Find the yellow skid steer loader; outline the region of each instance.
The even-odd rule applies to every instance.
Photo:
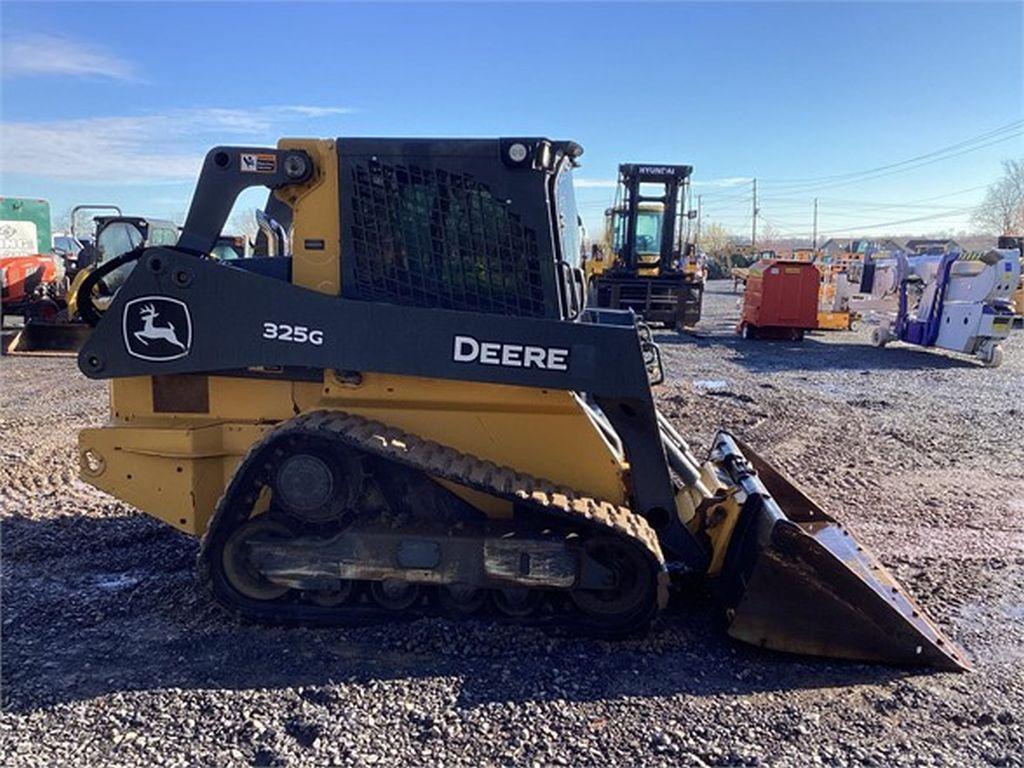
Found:
[[[632,312],[587,308],[571,176],[582,150],[574,143],[543,138],[282,140],[277,148],[217,147],[208,153],[181,236],[175,246],[140,248],[96,269],[90,281],[132,260],[136,266],[105,311],[82,310],[96,326],[78,356],[85,376],[111,381],[110,422],[79,434],[80,470],[85,481],[188,533],[201,537],[198,576],[215,599],[234,614],[268,622],[342,624],[400,616],[488,614],[509,621],[606,636],[642,633],[666,605],[670,589],[693,588],[694,576],[706,578],[719,596],[733,636],[768,649],[961,670],[968,660],[845,529],[740,441],[721,431],[703,462],[656,408],[651,389],[662,377],[659,349]],[[208,257],[239,192],[258,184],[292,209],[292,258],[217,263]]]

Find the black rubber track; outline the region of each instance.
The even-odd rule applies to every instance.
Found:
[[[248,520],[263,487],[268,484],[278,464],[296,444],[330,446],[359,451],[436,478],[444,479],[512,502],[530,519],[569,526],[583,535],[620,536],[650,568],[650,588],[639,608],[614,622],[598,620],[573,609],[569,597],[554,600],[554,610],[520,620],[492,612],[502,620],[549,627],[587,635],[620,636],[642,634],[668,600],[668,576],[655,532],[647,522],[629,509],[589,497],[543,479],[539,479],[361,417],[337,411],[315,411],[295,417],[271,429],[248,451],[221,497],[202,541],[198,559],[198,578],[215,600],[237,617],[267,623],[293,623],[315,625],[354,625],[398,620],[429,615],[452,615],[435,599],[424,601],[407,613],[397,614],[367,603],[326,606],[314,604],[295,589],[279,600],[260,601],[247,598],[233,589],[222,571],[223,546],[233,531]]]

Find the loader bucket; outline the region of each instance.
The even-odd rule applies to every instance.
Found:
[[[947,670],[970,670],[966,653],[934,624],[884,567],[842,524],[827,514],[800,489],[740,441],[725,433],[718,433],[713,454],[746,494],[740,520],[729,544],[719,586],[726,606],[729,635],[745,642],[778,651],[902,665],[925,665]]]
[[[76,354],[94,329],[86,323],[53,323],[39,322],[26,324],[11,341],[6,350],[7,354],[43,353],[56,354]]]

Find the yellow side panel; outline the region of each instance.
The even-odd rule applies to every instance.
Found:
[[[114,380],[111,387],[113,421],[108,427],[83,430],[79,437],[83,480],[179,528],[198,535],[203,532],[217,500],[243,454],[265,429],[300,412],[318,409],[340,410],[372,418],[485,459],[560,483],[605,500],[626,504],[625,465],[570,392],[365,373],[357,385],[339,380],[329,371],[323,384],[220,377],[208,377],[209,411],[201,414],[153,412],[151,378],[142,377]],[[491,515],[507,514],[507,505],[493,500],[487,506],[472,494],[459,494]],[[102,473],[89,473],[84,454],[91,452],[102,460]]]
[[[201,425],[226,421],[279,421],[295,415],[296,411],[292,400],[293,382],[288,380],[253,379],[225,377],[209,377],[209,411],[205,413],[153,413],[152,377],[130,377],[110,380],[111,412],[114,421],[152,423],[163,425],[176,424]]]
[[[368,417],[488,460],[577,489],[593,496],[618,503],[625,503],[621,463],[572,393],[501,385],[372,374],[365,374],[360,387],[347,387],[330,381],[322,386],[296,383],[295,401],[302,411],[320,408],[337,409]]]
[[[83,479],[98,488],[186,532],[199,535],[204,531],[216,502],[242,456],[270,425],[217,424],[198,427],[174,427],[112,426],[82,430],[79,436],[80,470]]]

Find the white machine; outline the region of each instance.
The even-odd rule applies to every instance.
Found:
[[[1011,300],[1021,278],[1021,265],[1018,250],[993,249],[983,253],[949,253],[910,255],[901,252],[864,263],[859,293],[850,298],[850,309],[861,313],[866,323],[873,324],[872,342],[880,347],[895,339],[922,346],[932,346],[978,356],[985,364],[995,368],[1002,362],[1003,351],[999,343],[1009,335],[1015,318]]]

